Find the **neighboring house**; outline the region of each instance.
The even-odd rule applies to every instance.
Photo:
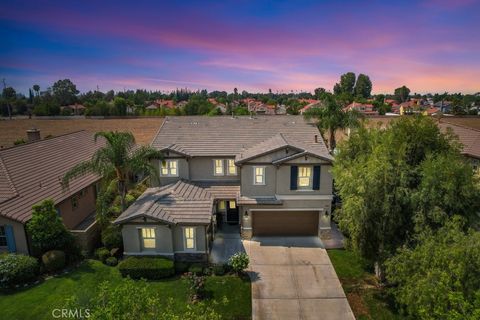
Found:
[[[238,231],[244,239],[256,236],[318,236],[322,229],[330,229],[332,190],[332,159],[315,125],[306,122],[302,116],[210,117],[180,117],[167,117],[151,145],[164,152],[165,161],[156,161],[160,171],[160,186],[149,189],[114,222],[122,226],[125,255],[158,255],[167,256],[180,260],[205,260],[210,250],[210,243],[215,236],[216,230],[228,224],[239,226]]]
[[[480,168],[480,130],[453,124],[445,122],[441,122],[437,124],[444,133],[450,128],[454,134],[458,136],[459,141],[463,146],[462,150],[462,154],[469,159],[474,169],[474,170],[478,171]]]
[[[96,144],[92,134],[82,131],[55,137],[40,141],[40,132],[36,130],[29,130],[28,134],[30,142],[26,144],[0,150],[0,251],[8,251],[29,254],[31,250],[29,239],[25,226],[31,217],[32,206],[48,198],[53,199],[66,227],[73,232],[81,246],[85,249],[91,249],[97,240],[98,234],[95,218],[96,185],[99,179],[96,175],[90,175],[72,180],[68,189],[61,188],[61,180],[64,174],[75,165],[90,158],[95,151],[104,144],[100,139]]]
[[[344,108],[344,111],[355,110],[362,114],[367,115],[377,115],[379,114],[378,111],[374,110],[374,106],[371,104],[367,104],[363,103],[353,102]]]
[[[307,111],[312,108],[319,108],[323,106],[322,102],[321,101],[313,100],[315,102],[312,102],[306,105],[300,109],[299,110],[299,114],[302,115]]]
[[[75,104],[65,106],[61,106],[60,109],[61,110],[68,110],[74,115],[82,115],[85,113],[86,107],[80,104],[75,103]]]

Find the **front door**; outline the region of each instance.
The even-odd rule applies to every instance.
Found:
[[[227,200],[226,203],[227,223],[232,224],[238,224],[239,222],[239,211],[235,200]]]

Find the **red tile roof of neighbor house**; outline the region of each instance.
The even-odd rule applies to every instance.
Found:
[[[74,179],[70,182],[68,190],[61,187],[61,179],[66,172],[75,165],[90,158],[96,150],[104,145],[104,141],[100,139],[95,143],[93,134],[83,131],[76,132],[0,150],[0,216],[24,223],[30,219],[32,206],[48,198],[52,198],[55,203],[59,203],[79,191],[99,180],[98,176],[91,174]]]
[[[444,133],[449,127],[455,135],[457,135],[460,142],[463,146],[462,154],[466,156],[472,157],[480,159],[480,130],[475,129],[467,127],[457,125],[446,122],[441,122],[438,124],[440,128]]]
[[[366,115],[378,115],[378,111],[372,109],[375,107],[371,104],[367,104],[355,102],[353,102],[347,106],[343,109],[344,111],[353,110],[357,110],[357,111]]]

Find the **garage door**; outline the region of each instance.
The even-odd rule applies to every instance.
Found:
[[[253,219],[253,236],[314,236],[318,235],[319,211],[253,211],[252,217]]]

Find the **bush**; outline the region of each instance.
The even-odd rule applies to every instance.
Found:
[[[190,297],[192,302],[196,302],[204,298],[205,294],[205,277],[196,275],[195,273],[189,273],[187,274],[187,278],[189,285],[190,293]]]
[[[119,248],[123,247],[123,240],[121,232],[120,226],[109,224],[103,231],[102,229],[101,238],[102,244],[108,249],[110,250],[114,248]]]
[[[203,266],[201,264],[197,263],[193,263],[189,268],[188,271],[191,273],[197,274],[201,274],[203,270]]]
[[[221,276],[225,274],[226,273],[225,266],[223,265],[215,265],[213,266],[212,267],[212,271],[214,275]]]
[[[155,280],[163,278],[169,277],[175,274],[174,262],[165,258],[143,257],[130,257],[126,259],[119,263],[119,270],[123,277],[128,276],[133,279],[138,279],[143,278],[151,280]]]
[[[105,263],[106,259],[110,257],[110,252],[107,248],[103,247],[100,248],[99,248],[95,251],[95,255],[98,259],[104,263]]]
[[[231,265],[232,270],[236,272],[237,273],[239,273],[245,270],[248,266],[249,262],[249,258],[247,254],[242,252],[239,252],[230,257],[229,262],[230,267]]]
[[[51,272],[54,271],[60,270],[65,267],[66,261],[65,253],[63,251],[57,250],[50,250],[52,251],[48,251],[42,255],[42,262],[45,267],[46,270]]]
[[[105,264],[109,266],[116,266],[118,263],[118,261],[116,257],[109,257],[105,260]]]
[[[190,264],[186,262],[175,262],[175,270],[177,274],[181,274],[186,273],[189,269]]]
[[[34,280],[38,274],[39,268],[38,261],[34,258],[29,256],[18,254],[8,254],[0,256],[0,287],[11,287],[15,285],[20,285]]]
[[[134,201],[135,203],[136,198],[131,194],[127,194],[125,198],[125,202],[127,207],[131,205]]]

